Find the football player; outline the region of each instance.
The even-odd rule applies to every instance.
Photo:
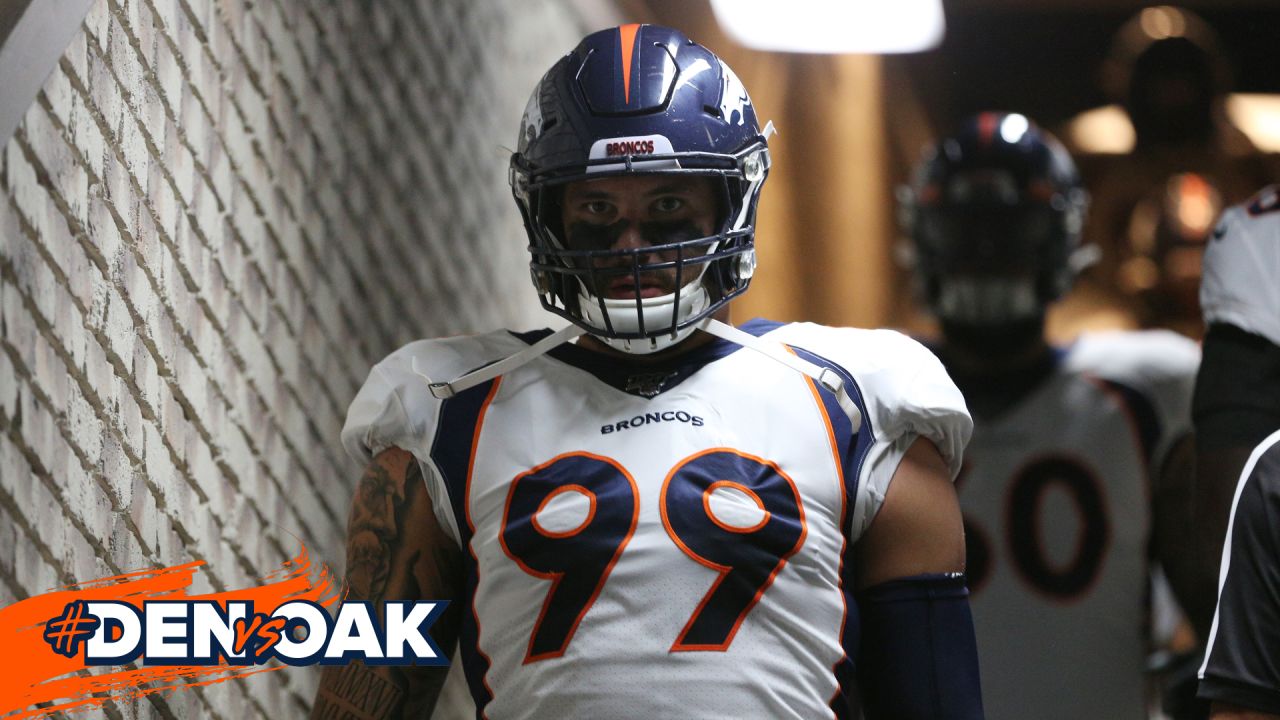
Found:
[[[1204,360],[1197,382],[1194,408],[1198,456],[1201,545],[1211,551],[1222,546],[1218,603],[1200,676],[1199,697],[1212,702],[1214,720],[1280,719],[1280,512],[1280,279],[1280,186],[1273,186],[1225,212],[1212,236],[1205,257],[1201,304],[1208,330],[1204,344]]]
[[[962,522],[952,483],[971,425],[960,394],[930,352],[899,333],[756,321],[730,326],[728,302],[746,289],[755,269],[754,222],[759,193],[771,166],[767,138],[744,87],[722,60],[674,29],[626,24],[589,35],[547,72],[529,99],[509,173],[513,192],[528,231],[533,282],[545,308],[572,323],[559,331],[500,332],[411,343],[376,365],[351,406],[342,438],[348,451],[369,465],[356,491],[348,536],[348,574],[353,600],[448,599],[452,613],[432,627],[444,652],[458,642],[478,715],[494,718],[710,717],[757,718],[857,717],[906,719],[982,717],[976,655],[964,581]],[[323,678],[314,715],[423,715],[437,692],[440,671],[352,665]]]
[[[1049,305],[1066,293],[1089,250],[1080,241],[1088,201],[1073,162],[1059,142],[1022,115],[987,112],[974,117],[928,150],[904,199],[903,216],[913,240],[917,274],[926,302],[942,329],[936,352],[963,392],[976,425],[957,484],[965,519],[971,599],[982,657],[985,701],[991,718],[1091,719],[1147,717],[1144,661],[1147,655],[1148,558],[1153,546],[1163,557],[1178,548],[1179,518],[1190,477],[1189,442],[1191,391],[1199,355],[1194,343],[1167,331],[1086,335],[1065,348],[1047,342],[1044,323]]]

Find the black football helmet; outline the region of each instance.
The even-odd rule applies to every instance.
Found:
[[[991,328],[1042,319],[1046,306],[1066,293],[1090,253],[1081,249],[1081,235],[1088,199],[1072,159],[1060,142],[1021,115],[987,112],[968,119],[955,134],[945,137],[927,150],[910,188],[903,193],[901,210],[905,228],[913,241],[915,268],[929,307],[944,324]]]
[[[517,150],[511,158],[509,180],[530,240],[532,278],[544,308],[566,318],[617,349],[646,354],[675,344],[706,322],[717,309],[746,289],[755,268],[754,221],[759,193],[770,166],[766,132],[760,130],[753,105],[739,79],[717,56],[673,29],[651,25],[624,25],[591,34],[547,72],[530,97],[522,120]],[[634,249],[572,249],[563,237],[561,199],[566,183],[631,173],[712,177],[721,196],[717,231],[708,236]],[[675,268],[677,290],[661,297],[613,299],[600,290],[621,277],[632,277],[639,287],[641,273]],[[655,261],[658,253],[675,260]]]

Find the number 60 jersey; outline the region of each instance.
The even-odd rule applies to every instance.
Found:
[[[904,451],[917,436],[931,438],[955,474],[972,426],[962,398],[934,356],[898,333],[752,322],[741,329],[784,344],[802,358],[840,373],[862,416],[857,430],[829,392],[769,357],[717,339],[660,368],[629,363],[567,344],[505,375],[440,402],[431,396],[426,378],[448,380],[521,350],[545,333],[518,336],[507,332],[411,343],[376,366],[350,409],[342,440],[359,461],[393,444],[416,455],[441,524],[462,549],[469,565],[460,651],[478,712],[493,718],[673,717],[806,718],[842,716],[857,702],[852,680],[858,635],[851,546],[873,520]]]
[[[1167,331],[1086,334],[1060,354],[1052,371],[1016,403],[993,418],[979,416],[957,488],[965,518],[971,603],[982,660],[985,707],[990,718],[1036,717],[1040,720],[1146,718],[1144,673],[1149,641],[1146,631],[1150,513],[1149,471],[1158,470],[1171,447],[1190,430],[1190,399],[1200,353],[1194,342]]]

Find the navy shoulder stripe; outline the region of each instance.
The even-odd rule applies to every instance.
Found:
[[[459,632],[459,645],[469,688],[478,709],[477,717],[491,698],[484,684],[490,661],[479,649],[479,627],[472,603],[478,583],[478,566],[471,553],[470,544],[473,532],[466,513],[468,478],[484,413],[501,381],[500,377],[470,388],[442,402],[436,434],[432,443],[430,456],[441,474],[450,499],[451,508],[459,534],[464,557],[467,561],[466,604]]]
[[[817,354],[799,347],[789,346],[801,358],[837,373],[862,416],[862,423],[856,434],[849,418],[840,407],[834,395],[814,383],[832,427],[840,457],[844,485],[846,516],[841,518],[842,532],[847,531],[848,514],[854,509],[861,469],[875,436],[862,392],[855,379],[845,368]],[[841,583],[847,615],[841,630],[841,644],[845,655],[831,668],[836,680],[837,688],[829,705],[837,719],[857,717],[856,662],[860,640],[861,626],[858,605],[852,591],[856,587],[855,564],[849,556],[853,548],[846,537],[845,554],[841,563]]]
[[[466,390],[442,402],[437,430],[431,446],[431,458],[440,472],[449,495],[454,516],[464,548],[470,540],[471,532],[466,515],[466,494],[468,473],[482,415],[492,392],[500,381],[499,377]]]

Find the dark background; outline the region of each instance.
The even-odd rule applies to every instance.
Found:
[[[1024,112],[1050,128],[1059,125],[1078,112],[1114,101],[1102,89],[1101,72],[1116,31],[1141,9],[1158,3],[1108,2],[1067,2],[1063,0],[990,1],[950,0],[944,3],[947,27],[942,47],[927,53],[886,57],[886,64],[899,66],[910,74],[934,127],[946,127],[970,113],[995,108],[1008,108]],[[1199,15],[1218,33],[1222,50],[1234,74],[1234,91],[1252,93],[1280,93],[1280,3],[1275,0],[1230,1],[1189,3],[1178,5]]]

